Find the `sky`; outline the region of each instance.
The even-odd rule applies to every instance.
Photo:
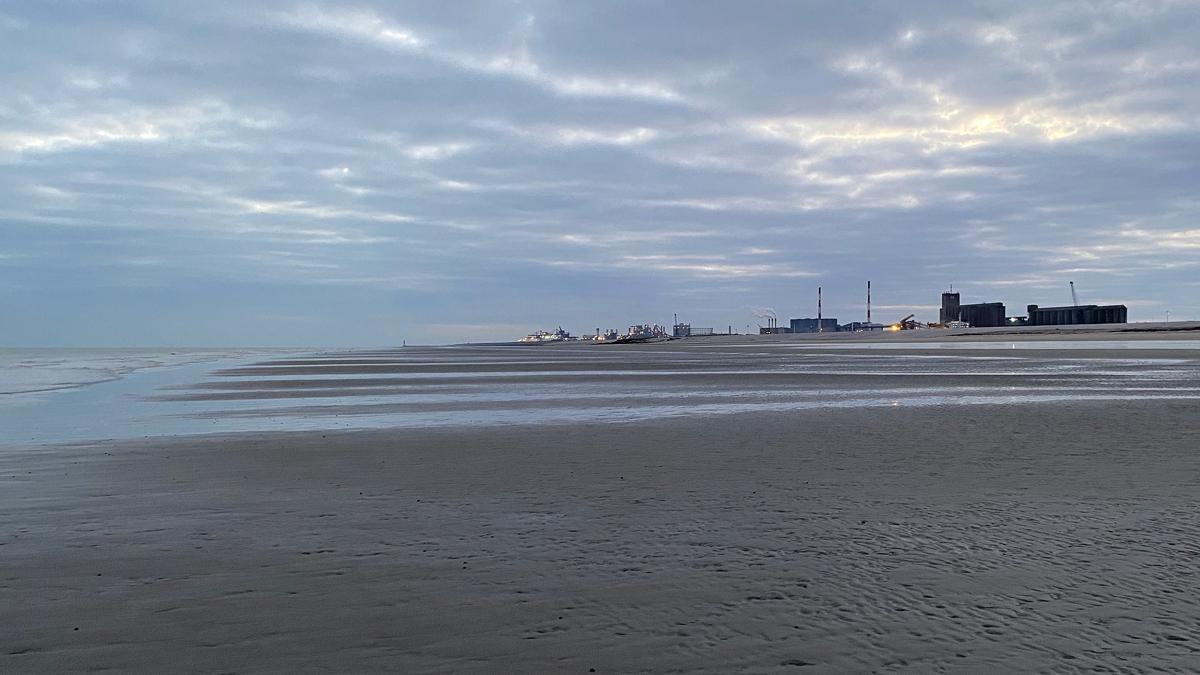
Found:
[[[561,326],[575,333],[652,322],[753,330],[768,307],[781,318],[816,316],[816,287],[824,287],[824,317],[864,320],[866,281],[872,280],[875,321],[936,317],[940,293],[952,285],[965,302],[1003,301],[1018,316],[1027,304],[1067,305],[1073,280],[1083,304],[1125,303],[1132,321],[1200,319],[1200,2],[1182,2],[329,2],[0,2],[0,346],[352,346],[500,340]]]

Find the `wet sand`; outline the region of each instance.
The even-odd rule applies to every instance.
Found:
[[[1194,397],[906,407],[899,405],[680,416],[619,423],[506,424],[294,433],[252,433],[4,449],[0,454],[0,671],[273,672],[311,671],[496,672],[1073,672],[1095,668],[1190,671],[1200,660],[1200,408]],[[1152,351],[1134,356],[1119,350],[1089,354],[1115,373],[1083,384],[1119,389],[1150,368],[1173,374],[1167,389],[1195,388],[1200,353]],[[1021,391],[1041,386],[1042,370],[1016,366],[1013,375],[979,375],[979,386]],[[895,389],[928,387],[930,377],[874,376]],[[802,383],[852,390],[863,383],[823,374]],[[238,394],[238,388],[200,386],[159,395]],[[291,385],[260,384],[250,391],[268,400]],[[1023,354],[1032,363],[1061,357]]]

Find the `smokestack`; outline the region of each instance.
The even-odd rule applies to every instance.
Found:
[[[867,312],[866,319],[868,324],[872,323],[871,322],[871,281],[868,280],[867,285]]]
[[[823,332],[822,317],[822,289],[819,285],[818,290],[818,332]]]

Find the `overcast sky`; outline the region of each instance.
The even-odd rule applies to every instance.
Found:
[[[816,315],[816,286],[824,286],[825,317],[863,319],[866,280],[873,280],[875,320],[893,321],[910,312],[934,320],[940,292],[953,283],[965,302],[1004,301],[1016,315],[1028,304],[1069,305],[1072,279],[1083,303],[1126,303],[1134,321],[1200,318],[1200,5],[1196,2],[527,2],[331,3],[0,2],[0,345],[370,345],[516,338],[534,329],[561,326],[577,333],[679,317],[698,326],[745,328],[765,306],[784,318]]]

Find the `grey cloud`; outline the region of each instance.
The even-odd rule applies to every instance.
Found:
[[[1197,103],[1197,7],[1188,3],[971,3],[950,10],[942,3],[489,3],[206,3],[182,6],[129,2],[116,4],[42,3],[6,7],[0,15],[0,177],[0,284],[29,294],[0,301],[23,328],[4,338],[15,344],[87,339],[92,313],[70,308],[109,306],[132,326],[173,342],[297,340],[256,315],[326,317],[345,328],[318,330],[303,342],[379,343],[382,335],[453,341],[452,325],[502,339],[516,325],[592,328],[687,314],[703,325],[745,324],[749,307],[768,305],[796,315],[811,311],[810,286],[824,285],[828,311],[857,319],[866,277],[874,279],[881,305],[921,309],[950,281],[976,299],[1054,303],[1071,275],[1093,298],[1122,298],[1135,318],[1154,319],[1170,302],[1173,317],[1200,316],[1188,292],[1196,261]],[[184,306],[233,318],[244,333],[211,332],[174,314],[175,334],[157,319]]]

